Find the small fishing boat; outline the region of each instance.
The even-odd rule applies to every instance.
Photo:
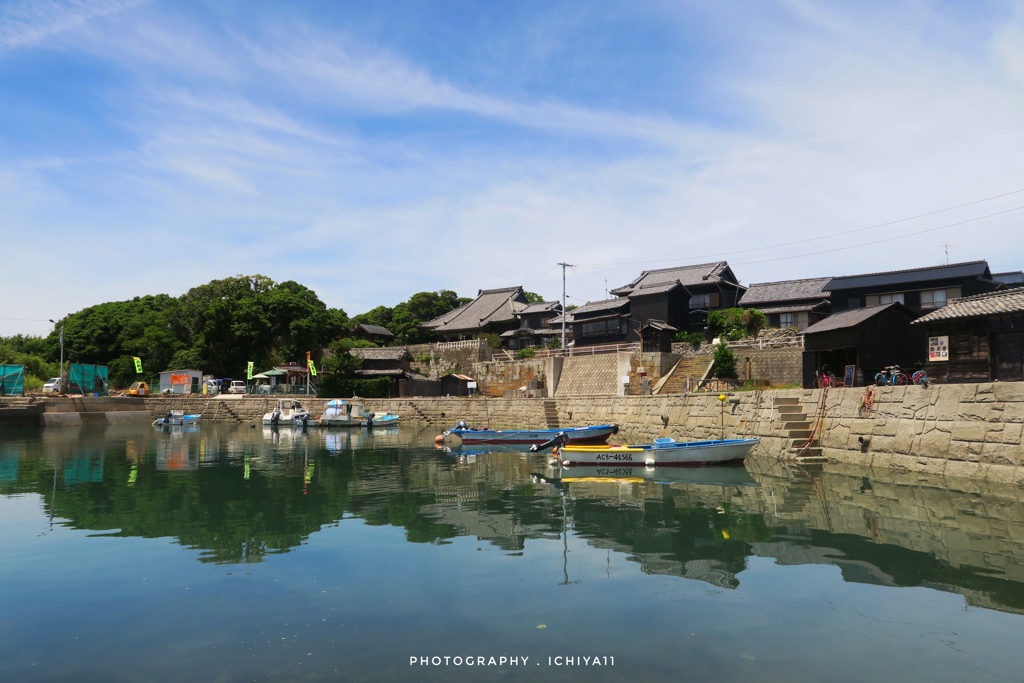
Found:
[[[393,426],[397,424],[400,418],[399,414],[389,413],[373,413],[369,426],[378,427]]]
[[[362,403],[350,403],[340,399],[333,399],[327,403],[323,414],[316,421],[317,425],[323,427],[353,427],[368,426],[371,421],[376,425],[377,419],[374,413],[367,411]]]
[[[465,422],[460,420],[456,427],[443,433],[444,439],[454,438],[464,444],[543,444],[560,435],[565,435],[568,444],[602,444],[612,435],[618,432],[618,425],[611,424],[559,429],[544,429],[532,430],[518,429],[496,430],[484,428],[470,429]]]
[[[548,442],[537,446],[535,450],[553,447],[558,460],[563,466],[586,465],[596,465],[620,467],[701,466],[742,462],[753,447],[760,442],[757,438],[679,442],[671,438],[657,438],[652,444],[634,445],[577,445],[559,435]]]
[[[153,426],[171,426],[192,425],[197,424],[202,416],[201,414],[186,414],[182,411],[173,410],[165,412],[165,415],[153,421]]]
[[[314,425],[317,423],[312,418],[307,409],[303,407],[299,401],[291,399],[281,399],[274,410],[265,414],[262,419],[262,425],[275,426],[287,425],[300,426]]]

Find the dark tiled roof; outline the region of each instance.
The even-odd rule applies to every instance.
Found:
[[[397,368],[391,368],[389,369],[364,369],[356,370],[354,374],[364,377],[384,377],[401,378],[413,380],[422,380],[429,379],[427,376],[408,370]]]
[[[991,278],[987,262],[983,260],[970,262],[896,271],[838,277],[831,279],[824,289],[832,291],[855,289],[882,286],[894,286],[948,279],[982,277]]]
[[[1010,271],[1012,272],[993,273],[991,278],[997,281],[1009,285],[1017,285],[1024,284],[1024,272],[1020,271]]]
[[[916,323],[925,323],[937,321],[1018,313],[1024,312],[1024,288],[1015,288],[1009,290],[978,295],[954,300],[945,306],[935,310],[913,322]]]
[[[816,278],[751,284],[738,303],[742,307],[761,307],[757,304],[777,304],[782,302],[806,300],[810,299],[819,300],[828,297],[828,292],[824,287],[834,278],[830,277]]]
[[[498,335],[503,338],[509,338],[523,336],[536,336],[551,335],[561,331],[550,328],[544,328],[538,329],[527,327],[523,327],[512,330],[508,330]]]
[[[567,322],[573,322],[578,314],[583,314],[585,318],[590,314],[603,313],[612,313],[617,310],[629,305],[630,301],[626,298],[616,298],[593,302],[589,302],[569,312],[567,316]],[[562,319],[561,315],[549,321],[550,326],[561,325]]]
[[[361,329],[366,333],[370,335],[385,336],[394,337],[394,334],[382,326],[363,324],[358,324],[355,329]]]
[[[855,327],[867,320],[893,307],[906,308],[901,304],[895,302],[889,304],[851,309],[836,313],[804,329],[803,334],[811,334]]]
[[[388,360],[399,361],[403,360],[407,357],[411,358],[411,355],[407,349],[403,347],[387,347],[385,348],[354,348],[349,351],[350,354],[367,360]]]
[[[810,302],[783,304],[775,306],[763,306],[759,305],[753,308],[767,315],[771,314],[795,312],[808,312],[824,306],[830,303],[827,299],[815,302]]]
[[[723,281],[723,276],[729,269],[727,261],[718,262],[643,271],[640,276],[630,283],[610,291],[610,293],[619,296],[626,296],[639,287],[677,282],[686,287],[705,284],[715,284]]]
[[[491,323],[510,321],[523,308],[527,306],[525,301],[522,287],[502,288],[504,289],[481,290],[475,300],[454,311],[427,322],[422,326],[438,332],[464,332],[477,331]]]
[[[683,286],[677,281],[673,281],[668,283],[644,284],[630,292],[630,296],[640,296],[660,294],[668,292]]]
[[[540,303],[530,304],[522,308],[518,311],[518,315],[529,315],[541,313],[556,312],[561,308],[560,302],[542,302]]]

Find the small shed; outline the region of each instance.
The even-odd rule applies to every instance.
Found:
[[[915,321],[915,327],[925,329],[928,376],[931,380],[940,383],[1003,381],[1024,381],[1024,287],[959,299]]]
[[[462,374],[451,373],[440,378],[441,388],[441,395],[446,396],[469,396],[473,390],[469,385],[476,382],[473,378]]]
[[[920,328],[911,325],[918,314],[898,302],[881,305],[851,309],[837,313],[805,329],[802,376],[803,388],[814,388],[816,379],[815,371],[825,366],[838,377],[843,376],[843,370],[850,365],[856,366],[855,383],[861,385],[866,377],[869,381],[886,366],[893,365],[909,368],[924,362],[926,357],[923,351],[924,335]]]
[[[200,393],[203,379],[203,372],[198,370],[185,369],[183,370],[165,371],[160,373],[160,393],[187,394],[196,393]]]
[[[382,326],[365,324],[359,324],[353,329],[352,336],[355,338],[367,340],[381,345],[386,346],[395,339],[395,335],[386,328]]]

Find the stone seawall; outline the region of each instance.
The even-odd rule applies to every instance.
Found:
[[[1024,383],[995,383],[991,384],[830,389],[766,391],[729,393],[724,402],[709,394],[680,394],[649,396],[578,396],[550,398],[486,398],[440,397],[362,400],[369,410],[399,413],[405,421],[447,428],[461,418],[474,426],[488,425],[495,428],[535,427],[545,424],[545,403],[555,406],[560,426],[611,423],[620,424],[620,439],[641,443],[663,435],[686,440],[754,435],[762,440],[755,454],[784,459],[799,459],[795,447],[807,439],[796,439],[791,428],[792,413],[784,413],[782,403],[795,403],[811,424],[825,460],[939,475],[991,476],[1003,481],[1024,481],[1024,443]],[[252,422],[274,408],[276,399],[248,397],[228,398],[152,397],[144,401],[153,418],[171,409],[203,413],[206,420]],[[326,398],[303,401],[314,414],[323,410]]]

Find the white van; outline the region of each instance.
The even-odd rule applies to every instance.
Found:
[[[228,389],[228,394],[247,394],[247,389],[246,382],[241,380],[232,380]]]

